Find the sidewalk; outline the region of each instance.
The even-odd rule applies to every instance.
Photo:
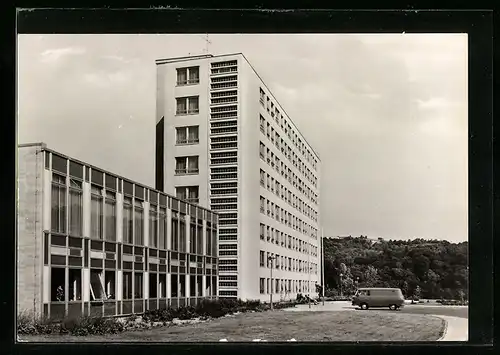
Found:
[[[447,327],[444,336],[438,341],[468,341],[468,319],[464,318],[446,316],[438,315],[433,316],[443,319],[447,322]]]

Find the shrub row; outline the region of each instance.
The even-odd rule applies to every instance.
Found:
[[[270,309],[269,304],[261,303],[260,300],[253,300],[245,301],[239,300],[222,299],[218,300],[203,300],[196,307],[190,306],[175,308],[159,309],[147,311],[140,316],[132,316],[123,321],[116,318],[92,317],[87,316],[75,318],[69,318],[58,322],[45,318],[34,319],[34,317],[24,314],[19,315],[18,320],[18,334],[30,335],[43,334],[68,334],[81,336],[92,335],[115,334],[129,329],[148,328],[155,324],[166,324],[174,319],[185,320],[198,318],[202,319],[217,318],[230,314],[248,312],[252,311],[257,312],[265,311]],[[273,304],[275,309],[294,307],[296,302],[291,301],[287,302],[281,302]]]
[[[443,299],[435,301],[443,305],[450,305],[463,306],[468,305],[468,301],[467,300],[463,301],[457,300],[446,300]]]

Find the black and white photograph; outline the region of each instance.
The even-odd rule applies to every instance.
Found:
[[[19,342],[381,342],[414,342],[467,341],[469,336],[468,83],[468,33],[288,33],[278,34],[164,33],[160,34],[18,34],[17,39],[17,181],[16,292],[17,338]]]

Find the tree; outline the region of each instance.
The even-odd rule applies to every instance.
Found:
[[[383,286],[400,287],[407,298],[411,297],[418,286],[421,287],[422,297],[437,298],[444,296],[448,298],[467,296],[468,292],[468,274],[467,269],[468,243],[451,243],[446,241],[417,239],[411,240],[387,240],[373,244],[366,236],[324,240],[325,274],[325,291],[333,289],[347,291],[353,281],[355,287],[359,277],[360,286]],[[340,276],[342,272],[342,284]]]

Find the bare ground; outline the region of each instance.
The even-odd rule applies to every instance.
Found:
[[[20,336],[20,340],[32,342],[185,342],[217,342],[221,339],[226,339],[230,342],[239,341],[251,341],[256,338],[268,341],[284,341],[293,338],[299,341],[435,341],[441,336],[444,330],[444,321],[438,318],[426,315],[414,314],[406,314],[399,312],[357,312],[353,311],[333,312],[293,312],[273,311],[275,312],[248,313],[226,318],[217,319],[197,324],[171,326],[139,331],[130,331],[111,335],[82,337],[66,335]]]

